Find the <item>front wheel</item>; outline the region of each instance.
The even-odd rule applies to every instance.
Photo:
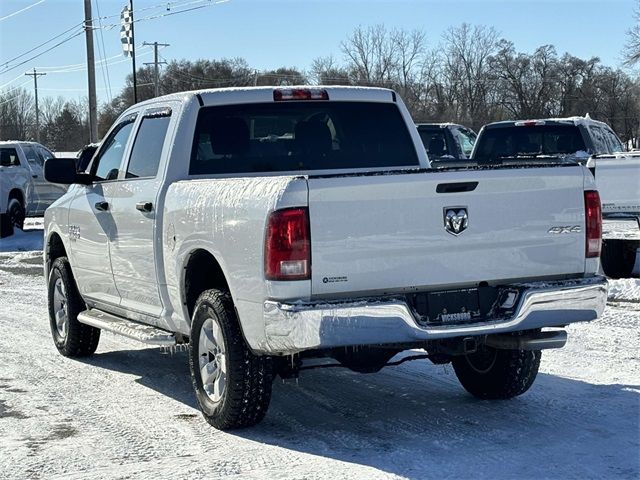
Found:
[[[80,323],[77,319],[77,315],[84,310],[85,306],[77,288],[70,266],[66,257],[59,257],[53,263],[49,277],[48,290],[48,299],[50,326],[55,346],[62,355],[69,357],[81,357],[93,354],[97,348],[100,337],[100,329]]]
[[[509,399],[525,393],[533,384],[537,375],[541,359],[541,351],[508,350],[496,349],[482,345],[475,353],[453,357],[452,362],[455,373],[463,387],[471,394],[481,399]]]
[[[192,382],[200,408],[206,420],[215,428],[223,430],[246,427],[257,424],[264,418],[270,402],[273,373],[271,357],[254,355],[245,343],[230,294],[216,290],[208,290],[201,294],[196,303],[193,315],[189,348],[189,360]]]

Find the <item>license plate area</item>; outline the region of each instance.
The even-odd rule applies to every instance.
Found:
[[[489,318],[500,293],[499,288],[485,286],[483,287],[436,292],[428,292],[411,294],[408,299],[417,315],[419,323],[430,325],[446,325],[472,323],[483,321]]]

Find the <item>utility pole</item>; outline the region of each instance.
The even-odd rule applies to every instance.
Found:
[[[34,68],[32,73],[24,73],[28,76],[33,76],[34,81],[35,97],[35,128],[36,126],[35,136],[36,142],[40,142],[39,119],[39,113],[38,96],[37,77],[46,75],[46,73],[37,73],[36,69]]]
[[[134,17],[133,0],[129,0],[131,13],[131,24],[132,52],[131,50],[133,73],[133,86],[134,104],[138,103],[137,96],[137,81],[136,72],[135,49],[135,43],[134,24],[135,20]]]
[[[91,0],[84,0],[85,22],[86,49],[87,53],[88,88],[89,108],[90,143],[94,143],[98,141],[97,109],[97,105],[95,71],[95,65],[92,21]]]
[[[147,62],[143,65],[154,65],[154,77],[155,93],[155,97],[159,97],[159,64],[166,64],[166,61],[159,62],[158,57],[158,46],[163,46],[165,47],[170,45],[156,42],[151,43],[143,42],[142,46],[149,46],[154,45],[154,62]]]

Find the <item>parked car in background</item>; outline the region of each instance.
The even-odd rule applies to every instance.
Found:
[[[395,91],[377,88],[329,87],[258,87],[195,91],[160,97],[132,106],[117,119],[94,156],[88,172],[77,173],[74,159],[61,159],[66,168],[45,169],[48,180],[75,185],[45,213],[45,266],[52,337],[61,354],[72,357],[90,355],[96,350],[102,329],[157,345],[189,344],[189,360],[195,396],[208,423],[223,429],[252,425],[263,419],[270,401],[273,376],[293,377],[310,358],[330,357],[356,372],[378,372],[398,352],[419,347],[436,364],[450,363],[464,388],[481,399],[508,399],[528,391],[536,378],[543,348],[562,348],[567,338],[564,325],[597,319],[606,305],[607,281],[597,274],[600,245],[600,205],[593,178],[585,166],[549,163],[538,168],[452,168],[434,172],[407,109]]]
[[[427,152],[429,159],[433,161],[440,160],[464,160],[470,158],[477,135],[474,131],[461,125],[450,123],[420,123],[416,125],[423,144]]]
[[[35,142],[9,141],[2,141],[0,145],[0,213],[8,215],[12,224],[19,228],[23,228],[25,216],[42,216],[46,208],[66,192],[66,187],[61,185],[47,182],[44,177],[43,166],[45,161],[55,157],[47,148]]]
[[[632,273],[640,245],[640,153],[624,151],[624,144],[607,124],[587,117],[564,118],[497,122],[486,125],[481,130],[472,155],[474,161],[489,163],[547,162],[554,157],[559,161],[576,162],[587,165],[595,178],[602,203],[603,225],[603,240],[602,265],[605,273],[611,277],[628,277]]]

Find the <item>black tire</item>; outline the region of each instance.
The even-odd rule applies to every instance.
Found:
[[[49,277],[48,288],[48,300],[50,327],[55,346],[61,354],[67,357],[82,357],[90,355],[96,351],[100,337],[100,329],[78,322],[77,315],[86,308],[77,288],[70,266],[66,257],[59,257],[53,262]],[[61,333],[56,317],[56,313],[60,308],[60,296],[56,298],[56,290],[57,286],[63,287],[65,300],[62,307],[66,312],[67,323],[65,332]]]
[[[272,359],[267,356],[257,356],[250,351],[243,337],[231,297],[228,293],[217,290],[209,290],[202,293],[197,300],[193,313],[189,349],[189,361],[193,387],[201,410],[208,423],[219,430],[227,430],[252,426],[258,423],[264,418],[270,402],[273,373]],[[210,321],[215,322],[222,339],[221,354],[224,355],[226,369],[224,388],[216,402],[205,389],[201,372],[201,359],[200,348],[201,336],[205,335],[205,325],[211,325]],[[217,357],[209,353],[202,355],[203,362],[212,362]]]
[[[11,198],[8,203],[7,212],[13,226],[22,230],[24,229],[25,213],[25,209],[19,199],[15,198]]]
[[[632,274],[636,258],[636,251],[638,247],[637,242],[618,240],[603,240],[601,259],[602,267],[604,274],[611,278],[629,278]]]
[[[525,393],[533,384],[537,375],[541,358],[541,351],[505,350],[482,346],[476,353],[453,357],[452,362],[455,373],[463,387],[470,393],[480,399],[509,399]]]

